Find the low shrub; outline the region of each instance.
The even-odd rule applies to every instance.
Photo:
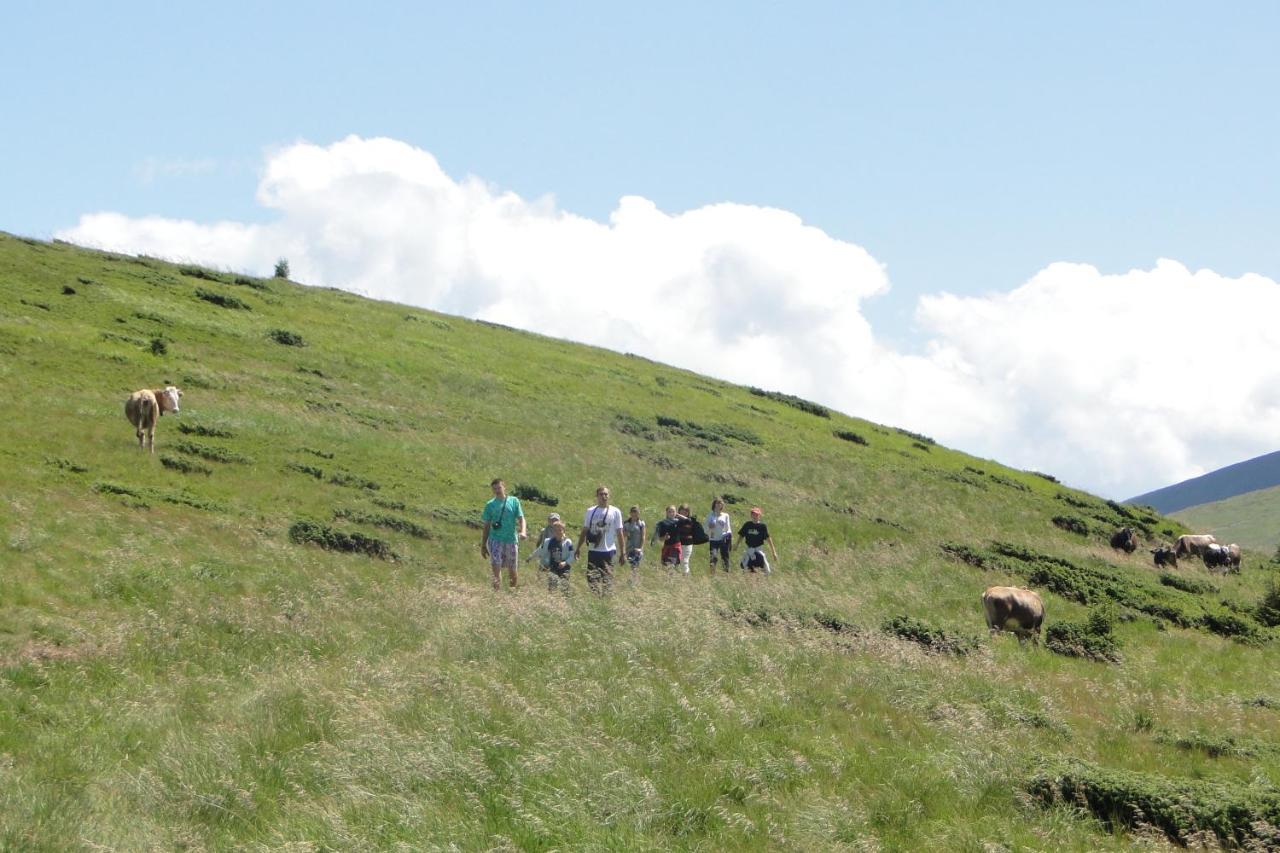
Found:
[[[1084,623],[1060,622],[1050,625],[1045,632],[1045,646],[1057,654],[1105,662],[1119,662],[1119,644],[1113,633],[1114,614],[1104,609],[1095,609]]]
[[[924,452],[931,452],[931,448],[929,445],[919,442],[913,442],[912,445],[913,448],[920,450]]]
[[[1202,752],[1210,757],[1256,758],[1275,754],[1280,751],[1280,746],[1257,739],[1226,734],[1195,732],[1178,734],[1167,732],[1161,732],[1154,737],[1157,742],[1173,746],[1185,750]]]
[[[965,655],[977,648],[979,644],[977,637],[969,635],[960,635],[949,633],[920,620],[904,615],[899,615],[884,622],[881,627],[884,632],[918,644],[933,652],[961,655]]]
[[[521,500],[526,500],[536,502],[544,505],[553,507],[558,505],[559,501],[558,497],[544,493],[536,486],[529,484],[515,484],[511,493]]]
[[[196,288],[195,293],[197,298],[224,308],[240,310],[252,310],[249,305],[233,296],[218,293],[200,288]]]
[[[328,460],[331,460],[335,458],[334,453],[319,450],[308,447],[300,447],[300,451],[314,456]]]
[[[297,521],[290,526],[288,533],[290,540],[298,544],[314,543],[323,549],[352,553],[360,553],[386,560],[395,560],[397,555],[381,540],[366,536],[358,532],[345,533],[315,522],[307,521]]]
[[[1028,473],[1041,478],[1051,483],[1057,484],[1061,482],[1054,476],[1040,471],[1031,471]]]
[[[63,285],[61,292],[64,295],[74,295],[78,292],[74,288],[69,285]]]
[[[1026,484],[1005,476],[993,473],[988,475],[990,479],[1000,485],[1022,492],[1030,492],[1031,488]]]
[[[1218,587],[1213,583],[1167,572],[1162,572],[1159,576],[1159,582],[1163,585],[1194,594],[1214,594],[1218,593]]]
[[[1163,832],[1171,841],[1186,846],[1202,833],[1214,833],[1222,844],[1257,849],[1275,849],[1280,839],[1280,792],[1270,787],[1232,782],[1184,781],[1131,771],[1111,770],[1078,760],[1062,760],[1028,780],[1026,787],[1031,795],[1047,805],[1084,806],[1107,825],[1129,828],[1151,826]]]
[[[932,438],[925,435],[901,428],[896,428],[896,432],[911,439],[916,442],[931,445],[936,445],[936,441]]]
[[[302,347],[307,345],[301,335],[284,329],[272,329],[267,334],[268,338],[282,345],[297,347]]]
[[[290,265],[286,258],[280,257],[275,264],[273,274],[275,278],[288,279],[290,275]]]
[[[219,275],[201,267],[189,266],[182,266],[178,268],[178,272],[182,275],[203,280],[222,283],[225,280]]]
[[[385,514],[369,513],[351,509],[339,509],[334,512],[335,518],[347,520],[359,524],[364,524],[394,530],[420,539],[429,540],[434,538],[433,534],[426,528],[410,520]]]
[[[627,435],[633,435],[653,442],[659,437],[656,431],[649,427],[647,423],[633,416],[623,413],[618,413],[614,419],[614,428]]]
[[[195,473],[209,475],[213,474],[212,469],[199,463],[173,456],[165,455],[161,455],[160,460],[164,467],[186,473]]]
[[[168,350],[166,341],[161,338],[152,338],[149,345],[150,352],[155,355],[162,356],[167,354]]]
[[[221,447],[199,444],[187,441],[181,441],[174,444],[174,449],[179,452],[198,457],[210,461],[225,463],[236,463],[245,464],[253,461],[247,457]]]
[[[179,422],[177,426],[178,431],[184,434],[193,435],[204,437],[227,438],[231,438],[235,436],[231,431],[217,427],[184,421]]]
[[[1280,626],[1280,580],[1273,576],[1269,580],[1265,591],[1255,610],[1257,620],[1262,624],[1269,627]]]
[[[354,488],[360,488],[375,491],[381,488],[380,484],[374,481],[352,474],[345,472],[336,472],[329,476],[328,482],[335,485]]]
[[[830,418],[831,414],[828,408],[795,396],[778,392],[768,391],[754,387],[748,389],[751,394],[781,403],[819,417]]]
[[[387,509],[399,511],[406,511],[407,507],[403,502],[374,496],[370,501],[375,505]]]
[[[324,472],[322,469],[312,466],[294,462],[285,462],[286,469],[307,475],[319,480],[324,478]]]
[[[47,458],[45,462],[53,466],[77,474],[86,473],[90,470],[82,465],[63,458]]]
[[[1057,515],[1051,519],[1053,524],[1063,530],[1081,535],[1087,535],[1089,532],[1089,527],[1087,523],[1077,517],[1071,516]]]
[[[250,277],[249,276],[236,276],[233,280],[233,284],[240,286],[246,286],[259,291],[269,291],[267,285],[261,281]]]
[[[864,446],[868,446],[867,439],[855,432],[842,430],[838,430],[833,433],[835,437],[856,444]]]

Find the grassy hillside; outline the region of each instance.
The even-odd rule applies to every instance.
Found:
[[[1267,846],[1280,819],[1280,682],[1265,554],[1247,553],[1242,575],[1219,579],[1190,563],[1163,577],[1150,566],[1145,544],[1180,533],[1178,523],[1064,488],[1049,478],[966,456],[910,434],[630,357],[336,292],[0,236],[0,496],[0,847],[7,849],[730,849],[1091,850],[1217,838]],[[536,522],[553,507],[577,518],[600,482],[653,523],[666,503],[690,500],[702,513],[722,493],[737,526],[752,503],[762,504],[782,555],[774,577],[709,575],[701,547],[692,578],[668,577],[648,559],[637,582],[600,601],[585,591],[579,568],[568,600],[548,594],[531,570],[517,592],[492,593],[473,524],[495,475],[542,497],[524,504]],[[979,598],[985,586],[1013,581],[1043,590],[1053,650],[985,636]],[[182,414],[161,419],[155,457],[139,453],[121,410],[127,392],[173,380],[186,390]],[[330,550],[289,536],[301,521],[378,541],[394,558]],[[1129,558],[1110,551],[1105,537],[1123,522],[1142,528],[1145,548]]]
[[[1250,492],[1223,500],[1204,504],[1177,511],[1174,516],[1191,528],[1213,533],[1225,541],[1237,543],[1264,553],[1273,553],[1280,542],[1280,486]]]

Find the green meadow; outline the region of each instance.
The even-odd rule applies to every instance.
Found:
[[[1220,541],[1238,543],[1245,547],[1273,553],[1280,547],[1280,486],[1248,492],[1225,499],[1180,510],[1173,514],[1186,525],[1197,530],[1214,533]]]
[[[1274,849],[1280,842],[1280,603],[1270,551],[1247,551],[1240,575],[1211,575],[1196,561],[1156,570],[1147,549],[1186,530],[1179,522],[940,446],[929,438],[626,355],[298,283],[0,235],[0,849],[10,850],[1102,850],[1181,845]],[[690,578],[667,575],[651,550],[635,579],[620,571],[613,596],[593,597],[575,566],[570,596],[551,595],[530,563],[516,591],[492,592],[476,524],[494,476],[521,494],[533,530],[554,510],[577,522],[601,483],[653,525],[666,503],[690,502],[701,517],[721,494],[736,528],[759,503],[780,552],[774,575],[712,574],[699,547]],[[985,632],[980,593],[1002,583],[1036,587],[1046,601],[1046,642],[1038,647]],[[161,418],[154,455],[140,452],[122,408],[128,392],[169,382],[184,389],[182,413]],[[1132,556],[1110,550],[1107,537],[1122,524],[1139,529],[1142,547]]]

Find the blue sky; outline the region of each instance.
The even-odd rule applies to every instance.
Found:
[[[214,223],[268,224],[281,214],[254,198],[270,157],[302,141],[326,147],[350,135],[396,139],[432,155],[453,180],[470,176],[529,201],[552,195],[558,210],[606,223],[623,196],[641,196],[671,215],[725,202],[786,210],[833,238],[865,249],[887,272],[888,290],[858,293],[859,309],[880,344],[904,355],[926,353],[938,340],[920,317],[920,298],[945,292],[962,296],[1009,293],[1059,261],[1091,265],[1104,275],[1151,269],[1163,257],[1231,279],[1250,273],[1280,279],[1280,59],[1280,3],[1162,3],[940,3],[458,4],[122,3],[25,4],[7,11],[0,95],[0,229],[44,238],[75,226],[83,215],[103,211]],[[1172,465],[1187,476],[1232,460],[1219,455],[1276,449],[1238,438]],[[1168,465],[1143,482],[1110,487],[1163,486]]]

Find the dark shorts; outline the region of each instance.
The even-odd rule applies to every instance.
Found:
[[[721,539],[709,541],[710,561],[713,566],[716,564],[718,555],[722,562],[726,571],[729,570],[729,557],[731,545],[731,539],[727,536]]]
[[[604,551],[598,551],[588,550],[586,576],[589,589],[600,595],[611,590],[613,578],[613,565],[617,554],[616,550]]]

